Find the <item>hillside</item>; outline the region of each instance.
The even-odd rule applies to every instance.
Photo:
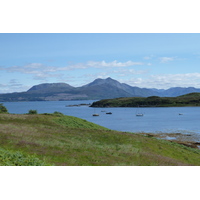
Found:
[[[1,129],[0,130],[0,165],[55,165],[78,166],[136,166],[165,166],[200,165],[200,150],[187,147],[176,143],[137,134],[131,133],[113,131],[78,118],[63,115],[60,113],[56,112],[53,114],[38,114],[34,115],[26,114],[21,115],[13,114],[0,114]]]
[[[122,98],[108,99],[102,100],[95,102],[90,106],[93,107],[139,107],[137,106],[144,107],[173,107],[192,106],[200,106],[200,93],[188,93],[190,94],[183,95],[176,97],[160,97],[156,96],[144,97],[136,97]]]
[[[3,94],[0,94],[0,102],[13,101],[55,101],[74,100],[91,99],[89,100],[96,99],[106,99],[122,97],[147,97],[151,96],[170,97],[174,97],[182,95],[193,92],[200,92],[200,89],[192,88],[194,87],[184,88],[178,87],[165,90],[141,88],[128,85],[129,84],[121,83],[111,78],[101,79],[99,78],[90,83],[80,87],[74,87],[66,83],[45,83],[33,86],[28,91],[24,92],[19,92]]]

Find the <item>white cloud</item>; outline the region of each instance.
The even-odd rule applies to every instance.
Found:
[[[139,70],[133,69],[135,65],[143,65],[143,63],[130,61],[122,62],[114,61],[110,62],[102,61],[89,61],[84,63],[72,64],[68,66],[64,67],[47,66],[40,63],[33,63],[22,66],[0,67],[0,70],[11,73],[15,73],[28,74],[33,76],[33,80],[39,80],[42,82],[48,82],[51,80],[55,81],[59,81],[70,80],[69,84],[74,81],[68,77],[75,77],[72,79],[76,79],[74,86],[86,84],[93,80],[97,78],[104,78],[111,77],[117,80],[124,79],[123,83],[124,82],[130,85],[134,86],[150,88],[167,89],[167,88],[180,86],[181,87],[193,87],[200,88],[200,73],[173,74],[168,74],[150,75],[148,70]],[[12,79],[7,85],[11,92],[16,91],[20,91],[19,88],[23,88],[22,84],[21,84],[16,80]],[[162,63],[173,61],[176,57],[161,57],[160,60]],[[75,69],[92,69],[94,68],[97,70],[83,70],[84,74],[80,73]],[[1,92],[6,90],[6,86],[4,82],[1,86]],[[146,66],[151,64],[149,62]],[[72,72],[67,72],[75,70]],[[12,77],[17,77],[16,75]]]
[[[159,59],[161,63],[166,63],[170,61],[172,61],[176,58],[172,57],[160,57]]]
[[[46,80],[46,78],[62,78],[63,74],[58,72],[60,72],[69,71],[77,69],[99,68],[106,68],[104,69],[111,68],[127,67],[137,65],[141,65],[144,63],[130,61],[124,62],[119,62],[115,60],[115,61],[110,62],[100,61],[89,61],[85,63],[80,63],[63,67],[47,66],[40,63],[31,63],[27,65],[23,66],[22,66],[0,67],[0,70],[3,70],[12,73],[19,72],[17,73],[28,74],[32,74],[34,77],[34,79],[41,80]]]
[[[134,78],[127,80],[127,82],[126,83],[131,85],[134,86],[149,88],[167,89],[171,87],[193,87],[200,88],[200,73],[188,73],[186,74],[175,74],[157,75],[151,75],[145,78]]]
[[[154,55],[151,55],[149,56],[142,57],[144,58],[142,59],[149,60],[155,57]]]
[[[14,73],[16,72],[24,74],[30,74],[34,76],[34,79],[39,79],[43,80],[45,78],[51,77],[55,77],[62,76],[62,74],[58,74],[54,72],[58,71],[57,68],[58,67],[46,66],[40,63],[33,63],[23,66],[13,66],[4,68],[2,67],[1,66],[0,70],[2,70],[6,71],[10,73]]]
[[[52,70],[52,68],[56,69],[54,68],[56,67],[48,67],[40,63],[32,63],[24,66],[18,66],[4,67],[6,68],[1,67],[0,70],[3,70],[9,72],[19,72],[27,74],[35,74],[39,72],[39,71],[43,71],[47,72]]]
[[[0,84],[0,93],[6,93],[17,92],[26,91],[32,86],[26,86],[20,83],[19,80],[15,79],[11,79],[8,83],[4,84]]]
[[[141,65],[144,63],[138,62],[129,61],[125,62],[119,62],[115,60],[116,61],[108,62],[103,61],[97,62],[91,61],[87,62],[87,65],[91,67],[99,68],[104,67],[125,67],[137,65]]]
[[[80,63],[63,67],[59,67],[47,66],[40,63],[33,63],[23,66],[17,66],[5,67],[7,68],[0,67],[0,70],[4,70],[10,72],[19,72],[28,74],[30,73],[35,74],[42,71],[45,72],[52,72],[69,70],[76,69],[96,68],[104,68],[123,67],[127,67],[137,65],[143,65],[143,63],[139,62],[128,61],[126,62],[119,62],[115,60],[115,61],[110,62],[100,61],[89,61],[85,63]]]
[[[111,68],[122,67],[126,67],[138,65],[143,65],[143,63],[141,62],[135,62],[131,61],[123,62],[119,62],[115,60],[115,61],[110,62],[100,61],[89,61],[85,63],[80,63],[72,65],[71,65],[64,67],[57,68],[57,70],[62,70],[60,71],[69,70],[78,69],[95,68]]]
[[[128,69],[120,69],[118,70],[114,70],[113,73],[118,74],[121,76],[136,75],[146,74],[150,71],[148,70],[142,70]]]

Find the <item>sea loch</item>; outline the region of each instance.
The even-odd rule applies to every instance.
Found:
[[[85,100],[83,101],[45,101],[23,102],[3,102],[3,105],[7,107],[9,113],[19,114],[23,114],[27,113],[30,109],[39,111],[37,113],[52,113],[56,111],[63,113],[63,114],[78,117],[111,129],[120,131],[133,132],[160,133],[167,133],[200,134],[200,128],[199,124],[200,118],[200,107],[182,107],[152,108],[140,108],[140,112],[144,114],[141,118],[136,116],[137,108],[95,108],[95,109],[88,106],[68,106],[70,105],[87,104],[91,104],[94,100]],[[93,117],[94,112],[100,115],[97,117]],[[107,115],[106,112],[112,112],[112,115]]]

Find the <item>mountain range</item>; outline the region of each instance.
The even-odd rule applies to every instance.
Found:
[[[170,88],[166,90],[162,89],[151,89],[135,87],[131,86],[127,84],[118,82],[118,81],[111,78],[101,79],[99,78],[86,85],[79,87],[74,87],[66,83],[45,83],[33,86],[28,91],[24,92],[16,92],[12,93],[0,94],[0,102],[11,101],[57,101],[70,100],[74,100],[95,99],[93,100],[102,99],[106,99],[122,97],[146,97],[151,96],[170,97],[174,97],[190,93],[196,92],[200,92],[200,89],[192,87],[185,88],[183,87],[176,87]]]

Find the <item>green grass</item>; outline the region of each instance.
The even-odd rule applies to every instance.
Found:
[[[24,155],[26,154],[19,152],[21,151],[15,151],[7,150],[0,148],[0,166],[43,166],[48,165],[48,164],[38,158],[34,155]]]
[[[59,124],[70,128],[82,128],[98,130],[100,129],[103,130],[108,130],[107,128],[99,126],[99,125],[92,123],[87,122],[87,121],[76,117],[68,116],[64,116],[60,117],[56,117],[54,121]]]
[[[53,114],[42,114],[30,115],[26,114],[22,115],[8,114],[0,114],[0,165],[56,165],[79,166],[113,166],[118,165],[129,166],[165,166],[200,165],[200,150],[187,147],[182,145],[137,134],[114,131],[108,129],[89,122],[85,120],[74,117],[66,116],[59,113]]]

